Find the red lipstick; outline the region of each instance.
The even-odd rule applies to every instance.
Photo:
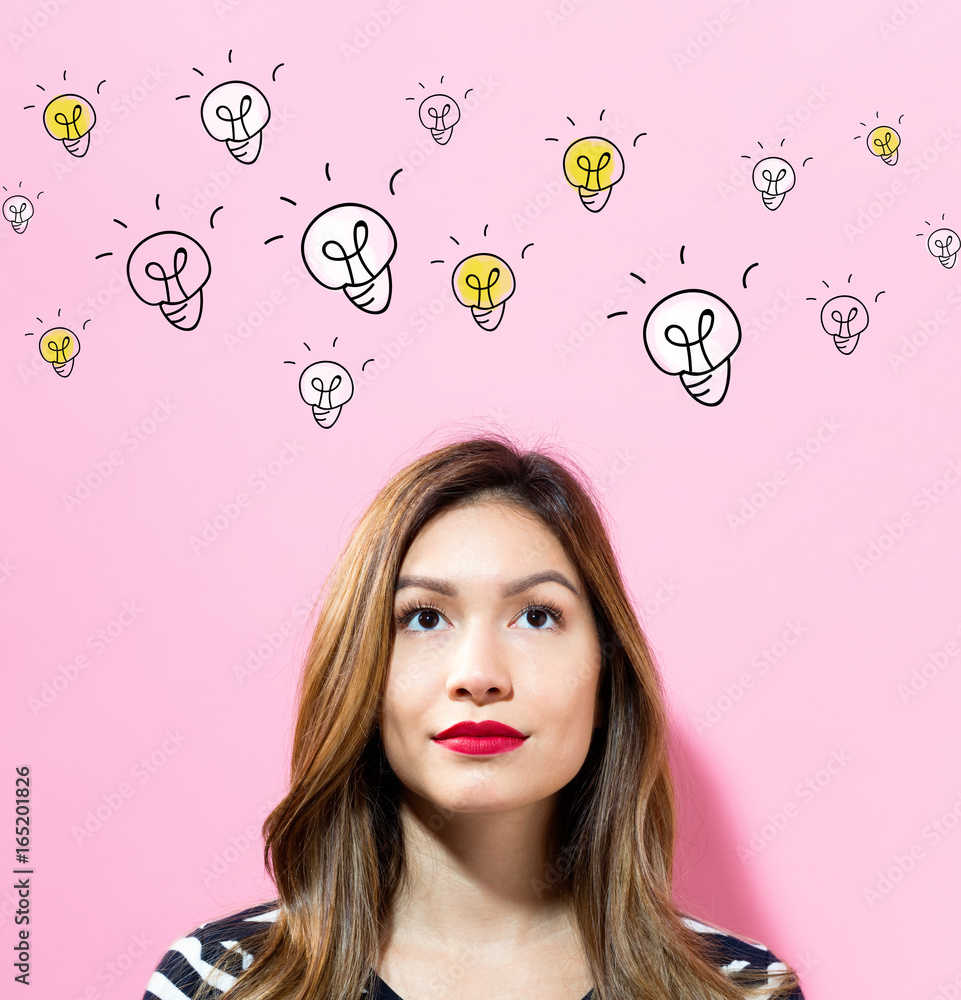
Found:
[[[503,753],[519,748],[526,738],[521,732],[502,723],[490,719],[479,722],[463,721],[456,724],[436,735],[433,740],[443,746],[456,752],[474,755],[487,755]]]

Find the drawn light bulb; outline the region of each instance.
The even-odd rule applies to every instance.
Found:
[[[930,253],[939,259],[940,263],[946,268],[952,268],[956,261],[958,252],[961,247],[961,242],[957,233],[950,229],[944,228],[933,231],[927,240],[927,246]]]
[[[847,295],[840,295],[827,300],[821,310],[820,321],[823,329],[834,338],[835,345],[841,353],[847,355],[851,354],[857,345],[860,334],[868,327],[869,317],[865,305],[857,298]]]
[[[588,137],[576,141],[569,146],[564,155],[563,165],[566,178],[570,184],[578,189],[578,193],[584,206],[593,212],[599,212],[609,200],[612,186],[622,178],[624,171],[624,161],[620,152],[614,144],[600,137]]]
[[[201,118],[207,133],[216,140],[225,142],[230,153],[240,162],[250,164],[256,161],[262,148],[262,131],[270,119],[270,107],[264,94],[251,84],[240,81],[229,81],[214,88],[204,98],[201,108]]]
[[[513,294],[515,287],[515,278],[508,264],[496,255],[482,253],[467,257],[456,266],[452,276],[453,291],[462,304],[470,308],[474,319],[478,326],[491,331],[497,328],[503,316],[506,301]]]
[[[325,428],[331,428],[339,417],[342,408],[352,397],[354,389],[352,380],[347,370],[336,362],[330,361],[322,361],[308,365],[301,374],[299,387],[301,396],[305,403],[311,406],[314,418],[318,425]]]
[[[421,103],[419,109],[419,118],[423,126],[431,131],[431,135],[438,144],[446,144],[451,137],[453,127],[460,120],[461,114],[457,102],[452,98],[443,94],[435,94],[424,99]]]
[[[900,144],[900,137],[896,130],[888,126],[879,126],[871,131],[867,138],[867,145],[872,154],[879,157],[886,163],[893,166],[898,162],[898,148]]]
[[[42,357],[53,366],[54,371],[61,376],[68,377],[73,369],[75,359],[80,350],[80,343],[75,333],[68,329],[58,327],[45,331],[39,342],[39,349]]]
[[[132,251],[127,261],[127,276],[134,293],[146,304],[159,306],[165,318],[173,325],[184,330],[193,330],[198,324],[202,314],[203,300],[202,290],[211,275],[210,259],[202,246],[186,234],[174,231],[162,231],[154,234],[141,241]]]
[[[23,233],[27,227],[28,221],[34,214],[33,204],[23,195],[15,194],[5,200],[2,207],[3,218],[10,222],[14,231],[19,234]]]
[[[765,157],[757,163],[753,172],[752,179],[754,186],[761,194],[763,204],[770,210],[776,210],[782,203],[786,194],[794,187],[796,180],[796,175],[789,162],[779,157]]]
[[[325,210],[308,225],[302,241],[302,254],[304,262],[314,279],[326,288],[343,289],[348,298],[359,308],[370,313],[381,313],[388,307],[391,296],[391,280],[389,264],[396,251],[396,235],[387,220],[373,209],[359,204],[344,203]]]
[[[96,114],[91,104],[83,98],[77,95],[68,94],[56,97],[48,103],[43,114],[45,128],[52,137],[62,142],[66,150],[75,157],[83,157],[88,150],[90,142],[90,130],[95,126]]]
[[[729,305],[716,295],[700,289],[686,289],[672,293],[655,304],[645,320],[643,332],[645,347],[654,364],[666,374],[677,375],[692,398],[706,406],[718,405],[726,396],[730,375],[730,359],[740,343],[741,331],[739,320]]]

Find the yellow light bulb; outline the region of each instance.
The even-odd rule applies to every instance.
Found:
[[[52,328],[43,334],[39,343],[39,350],[44,360],[51,364],[56,372],[63,377],[67,377],[72,371],[75,358],[80,350],[79,340],[74,332],[65,328]]]
[[[867,145],[872,154],[879,157],[886,163],[890,165],[895,165],[898,158],[897,150],[900,144],[900,137],[896,130],[888,126],[880,126],[871,131],[867,138]]]
[[[500,322],[504,311],[504,303],[513,294],[515,286],[514,276],[508,264],[496,255],[482,253],[470,256],[457,265],[452,277],[453,290],[459,301],[465,306],[470,307],[475,323],[488,330],[494,330]]]
[[[52,137],[63,142],[64,146],[71,155],[81,157],[87,153],[90,141],[89,134],[96,121],[96,114],[91,104],[79,95],[68,94],[59,96],[50,101],[44,110],[44,124],[47,131]]]
[[[586,137],[571,144],[565,152],[563,164],[565,175],[569,183],[576,188],[585,207],[594,212],[600,211],[609,199],[611,187],[622,178],[624,171],[624,161],[620,152],[614,144],[600,137]]]

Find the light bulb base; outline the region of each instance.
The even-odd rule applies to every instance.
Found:
[[[765,207],[770,210],[776,210],[782,203],[785,197],[785,193],[773,194],[766,192],[762,192],[762,201]]]
[[[252,138],[244,140],[226,140],[227,148],[235,159],[246,164],[252,164],[258,159],[262,146],[262,132],[257,132]]]
[[[729,385],[730,375],[730,360],[725,360],[715,368],[707,372],[697,373],[684,372],[679,375],[680,380],[691,397],[703,405],[712,406],[718,405],[725,397]]]
[[[590,211],[595,213],[601,211],[606,204],[610,196],[612,188],[610,187],[599,190],[589,190],[583,187],[578,187],[578,193],[583,205]]]
[[[66,378],[71,374],[74,366],[74,360],[72,359],[64,363],[60,363],[52,362],[52,366],[55,372],[60,376]]]
[[[431,134],[435,142],[442,145],[447,143],[450,139],[452,134],[453,126],[443,129],[430,129]]]
[[[335,424],[343,407],[339,406],[330,408],[325,408],[315,405],[311,407],[314,419],[318,426],[325,428],[330,428]]]
[[[26,230],[29,221],[24,221],[19,223],[15,222],[12,223],[12,228],[16,233],[21,234]],[[950,265],[944,265],[947,266],[952,266]]]
[[[860,334],[856,334],[846,337],[834,334],[833,338],[838,351],[845,355],[850,355],[856,347],[859,340]]]
[[[954,254],[938,257],[939,261],[944,268],[951,268],[955,265],[957,258],[957,253]]]
[[[471,311],[476,324],[486,330],[493,331],[499,325],[503,316],[505,308],[505,303],[501,303],[492,309],[488,309],[472,306]]]
[[[62,142],[68,153],[77,158],[83,157],[87,153],[90,143],[90,133],[88,132],[78,139],[63,139]]]
[[[881,158],[886,164],[893,166],[897,164],[898,160],[898,150],[896,149],[890,154],[886,155],[882,155]]]
[[[182,330],[191,330],[197,327],[201,317],[203,304],[203,296],[202,288],[181,302],[171,303],[165,302],[158,305],[169,323]]]
[[[344,292],[354,305],[366,312],[377,314],[384,312],[390,303],[392,287],[389,266],[372,279],[372,281],[356,285],[348,285],[344,287]]]

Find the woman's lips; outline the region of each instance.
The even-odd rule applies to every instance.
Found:
[[[524,742],[525,738],[502,736],[479,737],[473,736],[455,736],[444,739],[435,738],[434,741],[440,745],[456,752],[472,755],[488,755],[505,753],[519,748]]]
[[[526,739],[525,735],[512,727],[494,720],[485,720],[480,722],[466,721],[459,722],[436,735],[433,740],[443,746],[460,753],[475,755],[487,755],[503,753],[517,749]]]

